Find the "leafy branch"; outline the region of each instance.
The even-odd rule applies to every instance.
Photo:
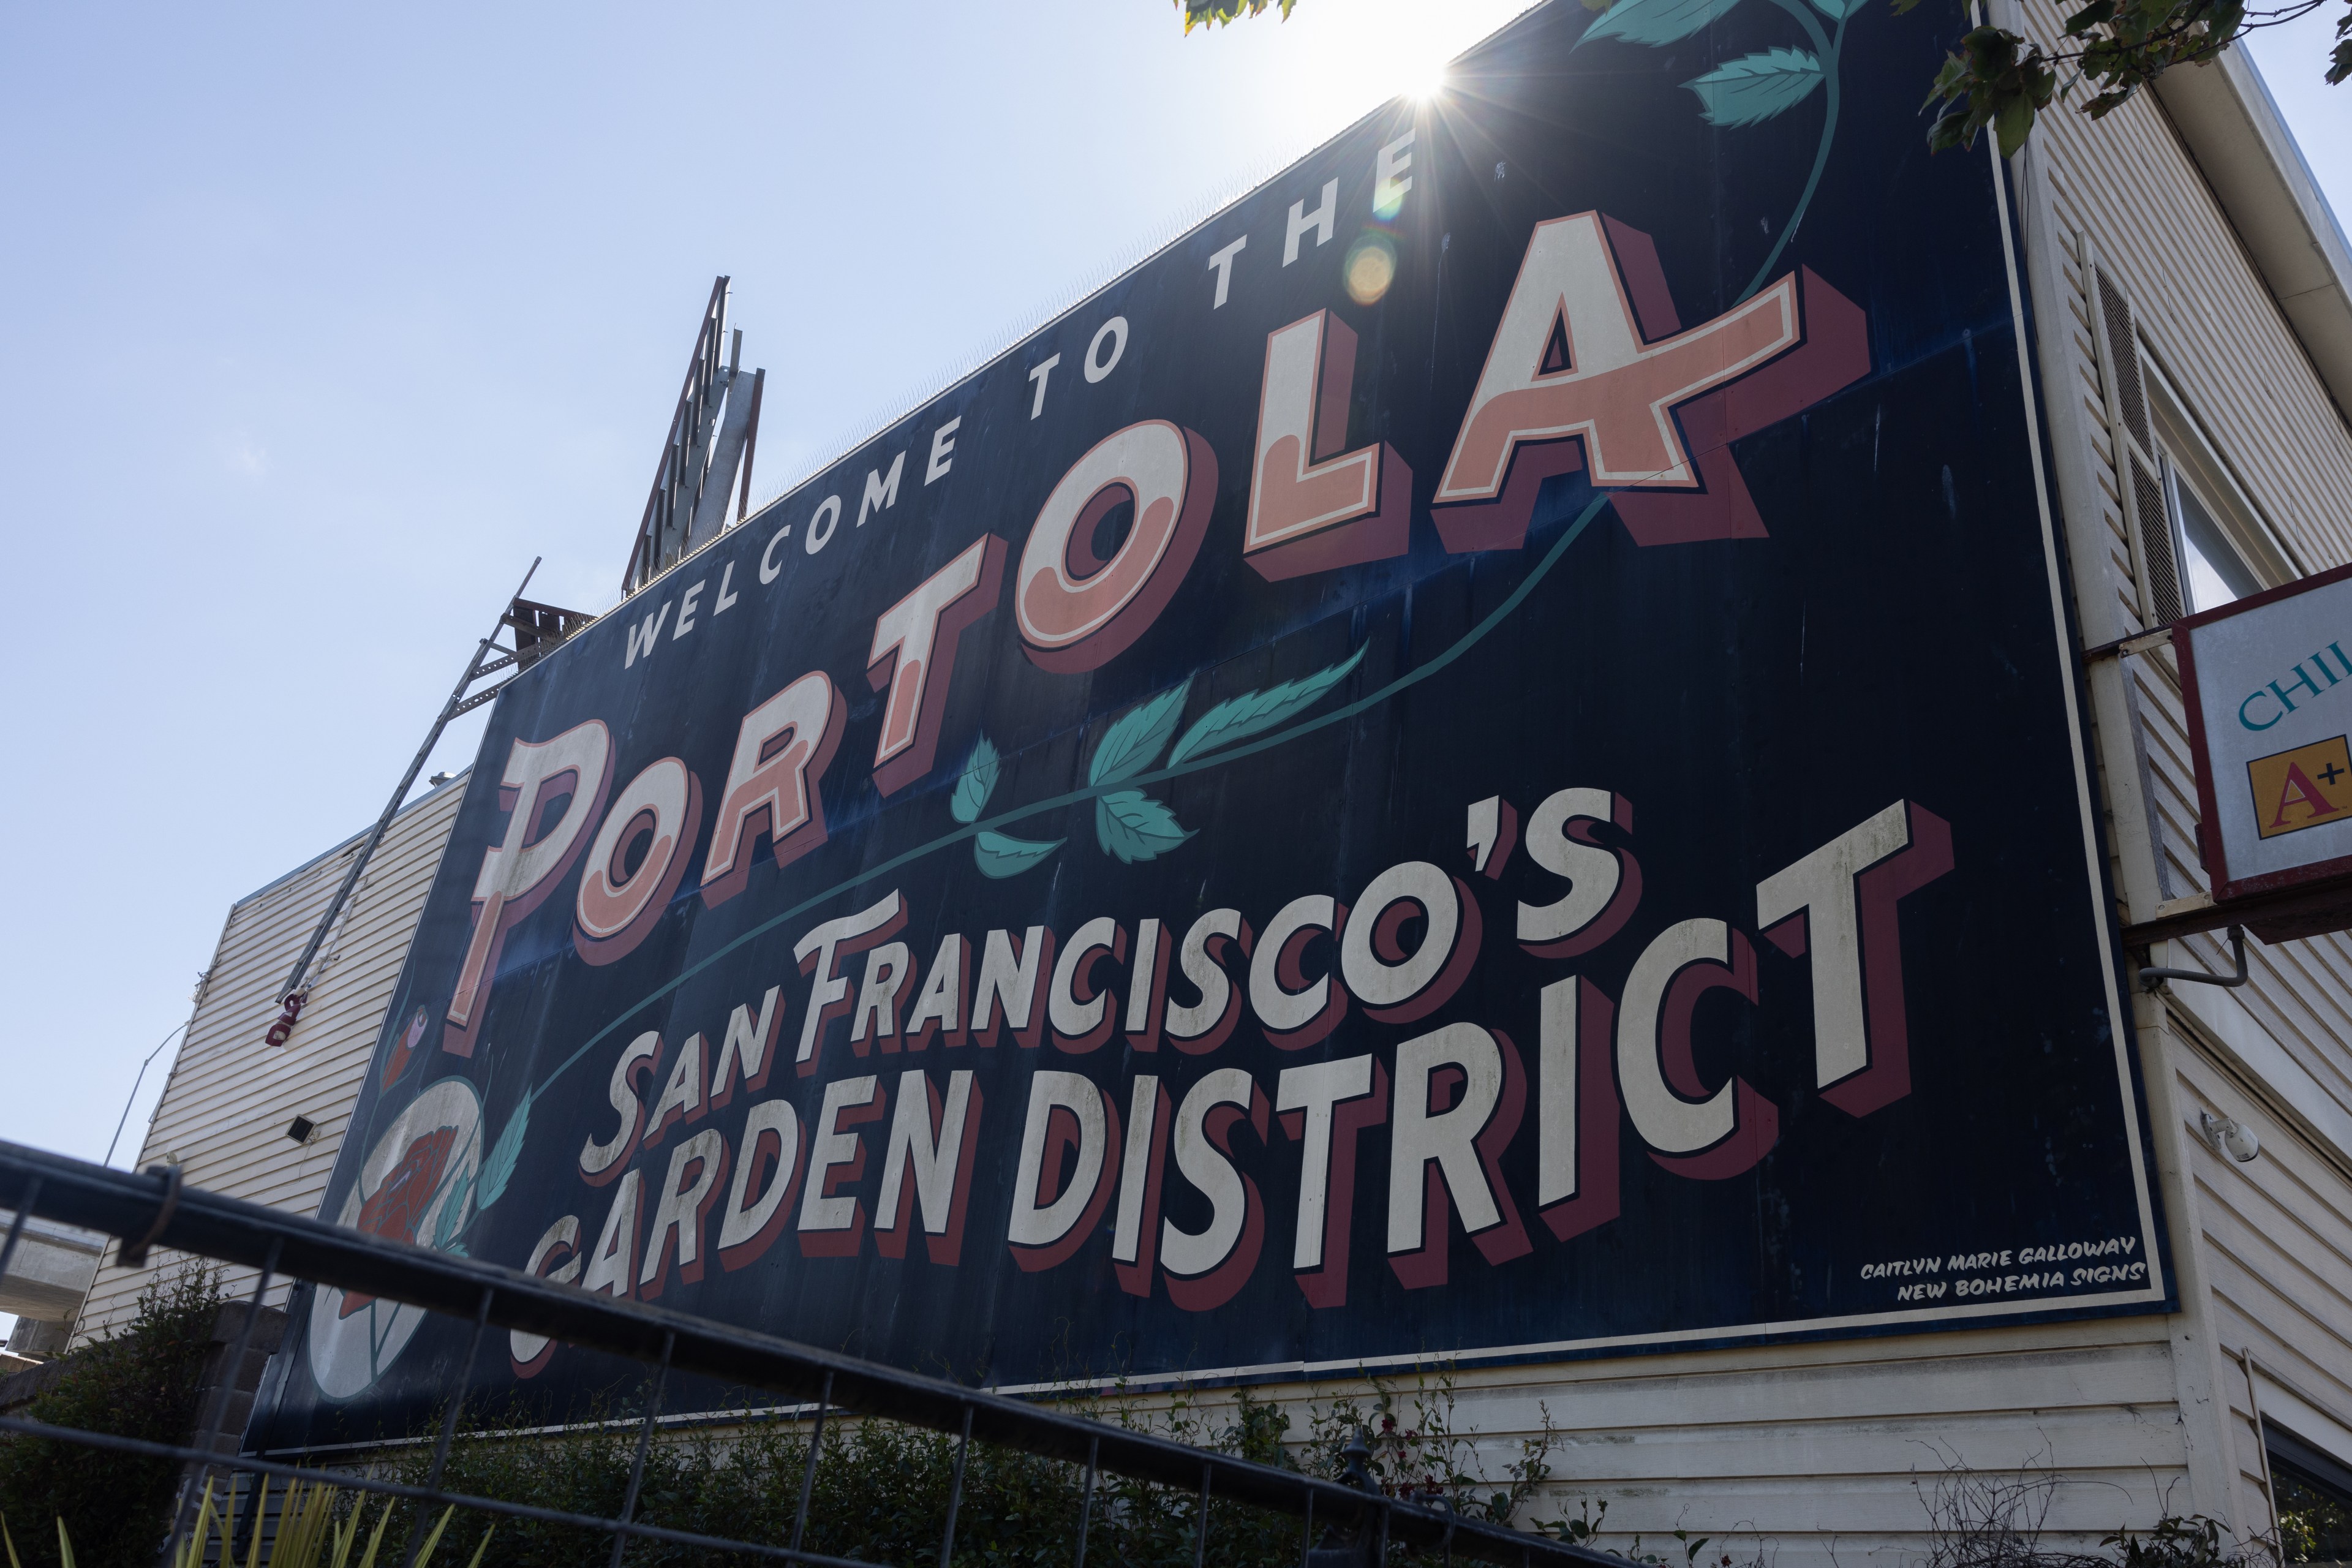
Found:
[[[2096,89],[2080,106],[2090,119],[2100,120],[2174,66],[2205,63],[2252,31],[2298,21],[2328,0],[2292,0],[2273,8],[2250,8],[2243,0],[2093,0],[2066,16],[2063,46],[2051,51],[2000,26],[1974,26],[1948,55],[1923,106],[1944,105],[1927,133],[1931,151],[1973,147],[1977,135],[1990,128],[2004,157],[2021,149],[2040,114],[2083,80]],[[1834,95],[1835,60],[1803,63],[1799,50],[1775,49],[1727,63],[1685,85],[1700,94],[1710,124],[1748,125],[1800,101],[1824,77]],[[1585,36],[1658,44],[1684,37],[1733,8],[1734,0],[1587,0],[1587,7],[1604,13]],[[1177,0],[1188,34],[1195,26],[1222,25],[1262,14],[1273,0]],[[2352,77],[2352,5],[2338,21],[2325,80],[2335,86]],[[1865,0],[1812,0],[1825,15],[1843,24]],[[1668,38],[1641,36],[1664,19],[1697,18]],[[1641,12],[1639,20],[1611,28],[1612,20],[1630,12]],[[1920,0],[1894,0],[1897,15],[1914,8]],[[1286,20],[1297,0],[1279,0],[1280,15]]]
[[[504,1194],[515,1169],[527,1134],[534,1093],[527,1089],[493,1146],[474,1173],[457,1174],[436,1216],[433,1248],[463,1256],[469,1255],[463,1238],[477,1219]]]
[[[1184,16],[1184,31],[1188,34],[1196,26],[1229,25],[1245,16],[1255,16],[1263,13],[1276,0],[1176,0]],[[1297,0],[1278,0],[1279,16],[1287,21]]]
[[[1823,173],[1836,133],[1840,106],[1840,59],[1846,24],[1868,0],[1773,0],[1803,30],[1811,49],[1778,47],[1730,59],[1682,84],[1700,100],[1702,119],[1712,125],[1733,129],[1759,124],[1797,107],[1819,89],[1823,92],[1823,119],[1809,174],[1777,241],[1739,298],[1746,300],[1765,283],[1805,215]],[[1574,47],[1608,38],[1657,47],[1677,43],[1728,15],[1740,0],[1583,0],[1588,7],[1601,12]],[[1821,17],[1832,22],[1835,30],[1824,33]]]
[[[1990,127],[2003,156],[2022,147],[2039,114],[2082,81],[2097,89],[2080,107],[2093,120],[2103,118],[2174,66],[2203,64],[2251,32],[2299,19],[2326,0],[2295,0],[2271,9],[2248,8],[2243,0],[2091,0],[2065,18],[2063,47],[2049,51],[2006,29],[1987,26],[1970,29],[1946,60],[1926,101],[1945,105],[1928,133],[1931,151],[1973,146],[1976,136]],[[2326,81],[2338,84],[2352,74],[2352,9],[2339,22]],[[1911,9],[1919,0],[1894,0],[1897,13]],[[2073,72],[2063,88],[2058,78],[2069,67]]]
[[[1094,800],[1096,839],[1101,851],[1128,865],[1158,858],[1193,837],[1166,804],[1135,788],[1114,788],[1153,770],[1166,752],[1170,769],[1181,769],[1282,724],[1312,705],[1356,668],[1365,654],[1360,646],[1349,658],[1305,677],[1230,699],[1211,708],[1170,745],[1182,716],[1192,680],[1155,695],[1120,716],[1105,730],[1088,763],[1087,785],[1099,792]],[[950,796],[950,813],[966,826],[978,823],[1000,780],[1003,761],[995,746],[983,734],[978,740]],[[974,835],[974,860],[983,876],[1007,879],[1041,864],[1066,841],[1018,838],[984,828]]]

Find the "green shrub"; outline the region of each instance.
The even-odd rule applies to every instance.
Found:
[[[196,1399],[214,1323],[223,1303],[216,1273],[192,1268],[153,1284],[141,1298],[135,1318],[122,1331],[65,1357],[60,1380],[18,1414],[26,1419],[165,1443],[184,1443],[196,1418]],[[179,1469],[177,1462],[116,1453],[65,1442],[17,1436],[0,1439],[0,1515],[12,1521],[11,1536],[27,1568],[60,1563],[56,1520],[65,1522],[79,1568],[151,1568],[169,1521]]]
[[[1450,1501],[1468,1516],[1504,1523],[1549,1473],[1549,1434],[1528,1444],[1507,1479],[1496,1486],[1468,1475],[1469,1440],[1452,1428],[1452,1390],[1442,1384],[1403,1394],[1376,1384],[1370,1396],[1313,1409],[1306,1435],[1293,1438],[1288,1415],[1246,1392],[1206,1405],[1180,1390],[1168,1408],[1142,1415],[1122,1405],[1082,1412],[1253,1460],[1337,1478],[1347,1464],[1341,1451],[1361,1427],[1372,1432],[1370,1471],[1387,1494],[1426,1504]],[[950,1436],[849,1416],[828,1421],[810,1506],[804,1549],[900,1568],[937,1568],[957,1445]],[[642,1522],[716,1537],[787,1544],[806,1469],[807,1438],[803,1425],[750,1415],[730,1427],[663,1436],[648,1450],[637,1515]],[[453,1446],[442,1483],[448,1490],[606,1517],[619,1513],[637,1442],[636,1423],[596,1411],[589,1424],[558,1435],[508,1437],[477,1428]],[[954,1547],[954,1568],[1061,1568],[1071,1562],[1085,1480],[1080,1468],[976,1442],[968,1453]],[[1102,1475],[1090,1509],[1088,1563],[1129,1568],[1192,1568],[1198,1524],[1197,1492]],[[1300,1520],[1213,1499],[1206,1561],[1215,1568],[1282,1568],[1299,1560]],[[608,1552],[610,1536],[590,1529],[510,1519],[499,1521],[480,1568],[574,1568]],[[642,1540],[628,1549],[630,1568],[687,1568],[722,1561],[718,1552]],[[469,1557],[490,1519],[460,1513],[444,1550]],[[397,1479],[422,1483],[430,1456],[420,1446],[400,1459]],[[528,1417],[512,1412],[500,1426],[521,1426]]]

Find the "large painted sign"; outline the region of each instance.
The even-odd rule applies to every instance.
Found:
[[[1626,0],[1598,24],[1573,4],[1536,11],[1459,65],[1444,95],[1379,112],[688,559],[515,682],[498,705],[324,1209],[342,1223],[880,1359],[1013,1387],[1066,1376],[1249,1376],[1921,1328],[2159,1306],[2165,1299],[2047,519],[2038,504],[2017,321],[1989,161],[1927,155],[1912,103],[1937,58],[1933,23],[1870,5]],[[276,1403],[284,1442],[407,1421],[440,1394],[467,1329],[328,1292],[309,1300]],[[519,1335],[484,1353],[477,1381],[566,1398],[618,1370]]]

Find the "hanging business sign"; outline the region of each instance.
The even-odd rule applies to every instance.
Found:
[[[2305,913],[2294,934],[2352,924],[2352,666],[2341,646],[2352,637],[2352,568],[2345,566],[2184,619],[2172,627],[2201,806],[2200,847],[2217,906],[2282,894],[2339,894],[2330,910]]]
[[[1987,158],[1927,155],[1912,107],[1941,25],[1871,6],[1698,8],[1629,0],[1597,23],[1573,4],[1533,12],[1460,65],[1447,94],[1378,112],[714,542],[520,677],[498,703],[322,1212],[345,1224],[883,1360],[1010,1387],[1067,1376],[1247,1376],[1975,1324],[2166,1300],[2046,520],[2038,507],[2009,276]],[[467,1328],[320,1291],[290,1337],[273,1440],[322,1440],[405,1423],[440,1396]],[[616,1374],[585,1352],[508,1335],[474,1376],[560,1401]]]

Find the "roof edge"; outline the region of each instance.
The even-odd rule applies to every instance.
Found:
[[[2352,249],[2260,74],[2242,47],[2232,47],[2207,65],[2167,71],[2153,89],[2331,396],[2340,416],[2352,425]]]

